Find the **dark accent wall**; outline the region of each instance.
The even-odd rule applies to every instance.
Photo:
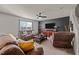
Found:
[[[39,23],[41,31],[43,29],[45,29],[45,24],[48,23],[56,23],[57,28],[58,26],[58,31],[65,31],[65,26],[67,26],[68,28],[69,22],[69,16],[65,17],[59,18],[49,20],[41,21],[40,20],[40,25]]]

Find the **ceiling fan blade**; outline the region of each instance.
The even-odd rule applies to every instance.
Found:
[[[43,15],[42,16],[42,12],[40,12],[36,15],[37,17],[37,19],[42,18],[47,18],[47,16]]]
[[[47,18],[47,16],[40,16],[43,18]]]

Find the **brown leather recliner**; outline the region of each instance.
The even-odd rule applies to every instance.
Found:
[[[53,45],[54,47],[63,48],[72,48],[71,42],[75,34],[70,32],[55,32],[54,35]]]
[[[19,47],[18,47],[17,43],[16,38],[15,38],[10,35],[3,35],[1,36],[0,37],[0,55],[25,55],[24,51]],[[35,47],[31,52],[30,54],[37,55],[42,55],[43,53],[43,48],[41,47]]]

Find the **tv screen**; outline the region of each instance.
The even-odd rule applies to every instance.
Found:
[[[45,23],[45,28],[49,29],[53,29],[55,25],[55,23],[47,23],[46,25]]]

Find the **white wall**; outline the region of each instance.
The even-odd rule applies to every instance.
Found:
[[[79,25],[77,19],[75,15],[75,7],[77,6],[75,6],[72,11],[70,17],[71,22],[72,20],[73,26],[73,32],[75,33],[74,44],[74,51],[76,55],[79,55]]]
[[[19,30],[19,20],[22,19],[22,18],[10,15],[4,13],[0,13],[0,31],[1,35],[3,33],[11,33],[15,35],[17,35]],[[37,33],[38,31],[38,22],[37,21],[33,21],[28,19],[23,19],[27,21],[32,21],[33,23],[33,31],[34,29],[33,33]]]
[[[12,16],[4,14],[0,14],[0,33],[11,33],[15,35],[18,33],[18,19],[20,18]]]

